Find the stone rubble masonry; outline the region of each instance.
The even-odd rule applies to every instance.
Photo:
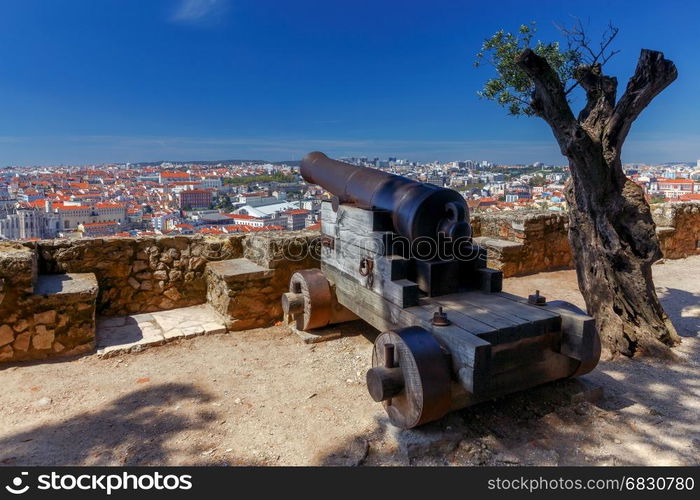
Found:
[[[487,249],[487,266],[502,271],[505,277],[534,273],[550,270],[570,268],[574,265],[568,238],[568,216],[564,213],[541,211],[513,211],[509,212],[475,214],[472,218],[472,230],[475,242]]]
[[[573,260],[568,239],[568,217],[566,213],[547,211],[513,211],[496,213],[480,213],[472,214],[471,222],[473,235],[476,242],[487,249],[488,267],[502,270],[505,277],[529,274],[552,270],[573,268]],[[675,259],[700,254],[700,203],[690,202],[670,202],[652,205],[652,213],[657,226],[657,230],[664,258]]]
[[[69,356],[93,350],[95,335],[95,309],[98,287],[94,274],[37,275],[37,252],[29,247],[12,243],[0,243],[0,280],[3,284],[0,302],[0,362],[40,359],[55,356]]]
[[[229,331],[234,331],[269,326],[282,320],[281,294],[289,290],[289,282],[293,273],[299,270],[318,267],[318,233],[304,232],[286,233],[277,232],[244,239],[243,250],[244,258],[208,263],[206,267],[207,300],[218,313],[227,319],[226,326]]]
[[[656,205],[652,205],[652,213],[657,226],[657,233],[659,237],[664,257],[668,259],[677,259],[700,254],[700,203],[674,202]]]
[[[227,329],[234,330],[272,325],[283,317],[279,297],[287,290],[290,277],[296,270],[320,266],[310,250],[319,233],[300,231],[276,233],[272,235],[190,236],[64,240],[0,243],[0,361],[20,361],[60,355],[71,355],[95,349],[95,316],[116,317],[182,308],[206,303],[209,295],[227,321]],[[257,272],[250,273],[231,271],[223,274],[221,281],[207,271],[209,262],[222,265],[227,262],[237,263],[241,269],[253,266]]]
[[[72,272],[77,273],[91,272],[96,275],[99,286],[97,313],[103,316],[122,316],[185,307],[205,303],[206,297],[205,266],[207,262],[241,257],[243,235],[234,235],[224,238],[193,236],[88,239],[39,241],[34,244],[39,254],[40,272],[48,274]]]

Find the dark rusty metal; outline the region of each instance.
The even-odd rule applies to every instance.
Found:
[[[372,258],[367,257],[361,259],[358,271],[361,276],[366,277],[372,273],[373,269],[374,262]]]
[[[447,318],[447,314],[444,312],[442,307],[438,307],[438,311],[435,312],[431,323],[435,326],[449,326],[452,322]]]
[[[358,271],[360,275],[367,278],[366,284],[368,288],[372,288],[374,281],[374,259],[367,257],[361,259]]]
[[[326,235],[322,235],[321,238],[321,244],[322,246],[330,249],[334,249],[335,247],[335,239],[330,236]]]
[[[340,203],[351,203],[361,208],[373,210],[384,210],[391,213],[394,229],[400,234],[412,241],[420,237],[437,238],[439,233],[452,238],[467,237],[471,236],[471,230],[468,220],[468,207],[463,197],[457,191],[419,182],[375,169],[357,166],[331,159],[321,152],[312,152],[305,156],[300,167],[302,177],[308,182],[322,186],[337,197]]]
[[[395,348],[394,344],[389,343],[384,345],[384,368],[395,368]]]
[[[542,306],[547,304],[546,297],[540,295],[540,291],[536,289],[535,294],[528,295],[528,303],[534,305]]]

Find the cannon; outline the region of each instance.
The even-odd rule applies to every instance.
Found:
[[[412,241],[420,237],[436,237],[440,232],[452,238],[469,236],[468,208],[463,197],[456,191],[414,181],[404,177],[369,168],[361,167],[330,159],[322,152],[312,152],[303,159],[300,168],[302,177],[309,183],[320,185],[335,195],[335,207],[342,203],[369,210],[382,210],[390,213],[393,225],[397,232]]]
[[[502,272],[486,267],[486,250],[472,241],[467,204],[457,191],[422,183],[386,172],[333,160],[318,151],[305,156],[300,166],[302,178],[331,192],[333,199],[321,203],[320,269],[301,270],[291,277],[289,292],[282,295],[282,305],[289,327],[305,332],[322,334],[326,326],[360,318],[381,332],[374,341],[372,364],[365,377],[371,399],[382,403],[392,424],[401,428],[412,428],[439,419],[451,411],[552,381],[582,375],[594,369],[600,358],[600,342],[593,319],[570,303],[548,300],[537,292],[526,298],[502,292]]]

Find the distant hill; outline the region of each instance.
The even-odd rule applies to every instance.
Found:
[[[242,163],[257,164],[261,165],[266,164],[280,165],[285,164],[289,166],[298,166],[301,160],[275,161],[242,159],[229,159],[227,160],[189,160],[185,161],[181,160],[165,160],[133,163],[133,165],[144,167],[157,166],[163,163],[184,164],[197,164],[206,165],[229,164]]]

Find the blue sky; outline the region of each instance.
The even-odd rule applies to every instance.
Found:
[[[399,156],[419,160],[488,159],[499,162],[564,162],[546,125],[539,118],[511,118],[493,102],[479,100],[475,93],[492,72],[471,65],[483,39],[500,28],[513,29],[532,20],[538,22],[540,39],[549,40],[559,36],[553,22],[569,23],[572,15],[585,19],[594,34],[611,21],[621,28],[616,47],[622,51],[609,64],[607,72],[618,76],[622,92],[642,47],[661,50],[678,65],[679,79],[652,103],[636,123],[623,152],[623,160],[633,162],[693,161],[700,157],[700,6],[699,2],[547,1],[374,1],[161,0],[0,0],[0,165],[243,158],[279,160],[300,158],[306,151],[320,149],[331,155]]]

